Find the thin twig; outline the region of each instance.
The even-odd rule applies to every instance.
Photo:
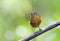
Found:
[[[60,25],[60,21],[56,21],[58,22],[53,22],[55,23],[51,24],[48,26],[43,30],[37,31],[31,34],[30,36],[26,37],[20,41],[28,41],[44,33]]]

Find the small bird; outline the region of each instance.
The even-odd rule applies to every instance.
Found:
[[[40,30],[39,26],[41,22],[41,17],[36,13],[38,12],[35,12],[31,13],[30,19],[30,23],[33,28],[34,28],[38,27],[40,31],[41,29]]]

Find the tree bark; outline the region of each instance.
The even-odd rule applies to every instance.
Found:
[[[19,41],[28,41],[44,33],[60,25],[60,21],[56,21],[58,22],[55,22],[45,27],[45,29],[39,30],[33,33],[27,37],[24,38]]]

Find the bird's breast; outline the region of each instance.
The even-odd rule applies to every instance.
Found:
[[[38,16],[34,16],[36,17],[31,17],[30,22],[31,26],[34,27],[38,27],[40,25],[41,21],[40,17]]]

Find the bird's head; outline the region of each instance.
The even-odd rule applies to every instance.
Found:
[[[39,14],[37,12],[33,12],[32,11],[31,16],[37,16]]]

